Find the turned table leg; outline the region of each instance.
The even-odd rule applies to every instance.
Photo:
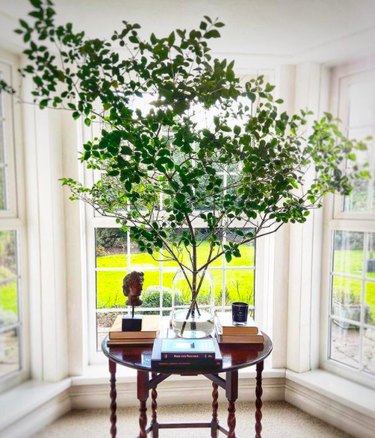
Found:
[[[255,428],[255,438],[261,438],[262,424],[261,425],[262,415],[262,396],[263,392],[262,385],[262,373],[264,365],[264,361],[257,363],[256,370],[256,410],[255,417],[256,421]]]
[[[137,397],[140,402],[140,406],[139,411],[140,412],[139,421],[140,431],[139,438],[146,438],[147,436],[146,430],[147,422],[147,417],[146,412],[147,410],[146,403],[148,396],[149,391],[148,387],[149,379],[149,375],[147,371],[141,371],[137,370]]]
[[[216,383],[212,383],[212,389],[213,387],[212,394],[212,411],[211,430],[211,438],[217,438],[218,428],[218,386]]]
[[[237,370],[226,373],[226,396],[228,400],[228,418],[227,422],[228,426],[228,438],[235,438],[235,428],[236,424],[235,411],[235,402],[238,397],[238,371]]]
[[[151,397],[152,401],[151,405],[152,411],[152,417],[151,421],[152,429],[152,438],[158,438],[159,436],[159,429],[157,421],[157,391],[155,386],[151,391]],[[155,378],[157,375],[157,373],[152,373],[152,378]]]
[[[110,405],[110,415],[111,427],[110,431],[111,435],[112,438],[116,437],[117,431],[116,423],[117,423],[116,409],[117,409],[116,399],[117,395],[116,388],[116,362],[109,360],[110,383],[110,398],[111,402]]]

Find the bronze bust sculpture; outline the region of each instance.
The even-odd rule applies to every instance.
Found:
[[[142,305],[142,301],[140,297],[144,280],[144,276],[143,272],[133,271],[125,276],[123,280],[123,287],[122,287],[124,295],[127,297],[126,305],[129,305],[133,307]]]

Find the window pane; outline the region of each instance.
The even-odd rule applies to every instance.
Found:
[[[18,309],[17,288],[17,284],[16,280],[7,282],[0,284],[0,328],[16,324],[18,320]]]
[[[368,247],[366,264],[367,274],[366,276],[369,278],[375,279],[375,233],[369,233],[368,238]]]
[[[3,98],[4,94],[0,92],[0,162],[4,164],[5,159],[5,155],[4,150],[5,146],[4,137],[4,116],[5,118],[4,111],[4,105]],[[0,71],[0,79],[2,79],[2,76]]]
[[[201,228],[196,230],[196,239],[199,246],[197,250],[198,260],[198,266],[201,266],[206,263],[209,254],[210,248],[209,242],[207,240],[209,233],[208,229]],[[223,261],[222,257],[220,257],[210,264],[210,268],[213,267],[222,266]],[[219,237],[222,239],[222,236]]]
[[[4,122],[2,118],[1,109],[1,94],[0,97],[0,163],[4,163],[5,159],[4,149],[5,145],[4,138]]]
[[[19,341],[18,328],[14,328],[14,329],[6,331],[0,333],[0,377],[20,369]]]
[[[115,271],[99,271],[96,273],[97,305],[98,309],[104,308],[125,307],[126,297],[123,295],[122,288],[123,279],[127,272]]]
[[[6,156],[5,151],[6,144],[5,143],[5,132],[4,128],[5,118],[4,110],[3,93],[0,93],[0,210],[7,210],[7,192],[6,169],[6,165],[5,160]],[[0,73],[0,80],[1,78],[1,71]]]
[[[374,210],[372,208],[374,193],[371,189],[373,182],[373,178],[369,179],[365,179],[355,180],[353,183],[353,189],[352,193],[344,198],[344,211],[363,212],[370,212]],[[368,163],[372,172],[374,168],[372,164],[372,158],[373,150],[372,152],[373,145],[370,145],[368,150],[362,151],[355,151],[355,152],[358,163],[361,167]],[[351,130],[349,133],[349,138],[360,140],[364,139],[368,136],[372,136],[373,129],[368,130],[364,130]],[[347,163],[347,169],[350,173],[352,169],[353,163]]]
[[[365,311],[364,318],[364,322],[375,326],[375,282],[368,282],[366,283],[365,292],[365,298],[364,313]]]
[[[96,239],[96,265],[98,268],[109,267],[127,267],[127,233],[118,228],[98,228],[95,235]]]
[[[124,312],[98,312],[96,316],[97,328],[97,351],[101,350],[101,344],[104,338],[108,333],[110,328],[113,324],[116,318],[119,314],[124,314]]]
[[[7,202],[6,183],[6,170],[4,167],[0,167],[0,210],[6,210],[7,208]]]
[[[359,368],[359,352],[360,334],[358,328],[348,328],[339,321],[332,320],[331,325],[331,359],[335,360],[355,368]]]
[[[363,269],[363,248],[364,234],[359,232],[339,231],[335,231],[334,236],[334,264],[333,271],[336,273],[344,273],[361,276]]]
[[[372,124],[374,122],[375,108],[375,83],[371,80],[352,83],[349,88],[349,126],[355,127]]]
[[[0,231],[0,327],[8,326],[17,323],[18,319],[18,305],[17,282],[17,256],[16,252],[17,244],[15,231]]]
[[[375,374],[375,329],[369,329],[369,328],[365,330],[363,342],[364,370]]]
[[[172,308],[173,292],[171,288],[158,286],[149,286],[142,294],[143,305],[141,309],[144,308],[153,308],[157,309],[161,307],[169,309],[162,314],[169,315]],[[148,314],[153,313],[160,313],[156,309],[155,312],[147,312]],[[178,298],[176,296],[177,304],[181,304]]]
[[[154,255],[154,259],[149,253],[141,252],[137,243],[131,240],[130,253],[130,262],[131,266],[130,267],[132,271],[135,270],[143,271],[152,268],[159,268],[159,256],[156,252]]]
[[[238,301],[242,301],[247,303],[252,306],[254,303],[254,271],[245,269],[228,269],[225,274],[226,276],[226,305],[229,305],[233,302]]]
[[[369,75],[367,79],[363,79],[359,82],[349,84],[348,89],[348,93],[346,105],[349,109],[347,122],[348,136],[351,139],[362,140],[369,136],[374,137],[375,129],[375,83],[373,75]],[[372,176],[370,180],[355,181],[354,189],[351,195],[344,198],[343,210],[347,212],[351,211],[356,212],[374,212],[375,203],[374,188],[375,181],[373,175],[375,168],[375,159],[374,154],[375,144],[372,140],[367,151],[356,151],[357,158],[360,163],[368,162]]]
[[[226,263],[227,266],[247,266],[251,267],[255,266],[255,242],[251,240],[251,242],[244,244],[239,247],[241,255],[241,257],[233,257],[231,261]],[[238,242],[242,237],[236,235],[235,232],[226,232],[226,242]],[[245,231],[249,233],[250,229],[247,229]]]
[[[350,278],[334,276],[333,281],[333,288],[332,299],[333,297],[332,308],[333,314],[338,317],[360,322],[361,312],[361,301],[362,281]]]

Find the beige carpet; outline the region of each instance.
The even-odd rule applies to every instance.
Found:
[[[265,402],[263,409],[263,438],[348,438],[348,435],[284,402]],[[110,426],[108,409],[72,411],[34,436],[34,438],[102,438],[110,436],[109,432]],[[198,405],[160,406],[158,412],[160,422],[197,421],[207,422],[210,418],[210,413],[206,405]],[[254,403],[237,403],[237,419],[236,434],[238,438],[249,438],[254,436]],[[118,438],[136,438],[138,429],[138,413],[135,408],[118,410]],[[160,430],[160,438],[210,438],[209,429],[174,429],[174,430]],[[219,405],[219,418],[222,425],[226,425],[226,405]],[[225,437],[220,432],[219,437]]]

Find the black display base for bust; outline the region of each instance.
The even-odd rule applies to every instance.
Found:
[[[141,331],[142,329],[142,317],[138,316],[133,317],[129,315],[127,315],[122,317],[122,331]]]

